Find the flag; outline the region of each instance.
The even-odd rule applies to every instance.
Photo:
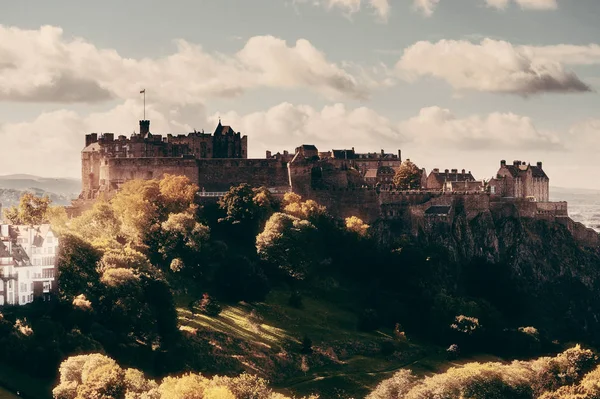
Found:
[[[144,89],[140,91],[140,94],[145,93],[145,89]]]

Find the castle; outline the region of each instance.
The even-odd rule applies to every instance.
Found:
[[[566,202],[549,202],[549,179],[543,170],[541,161],[533,165],[515,160],[511,166],[503,160],[495,177],[487,182],[476,179],[470,171],[454,169],[433,169],[428,175],[425,169],[420,169],[417,187],[407,192],[401,192],[395,189],[393,178],[403,163],[401,150],[394,153],[379,152],[369,153],[357,153],[354,148],[320,151],[315,145],[303,144],[292,153],[285,151],[277,154],[267,151],[265,158],[249,159],[247,137],[220,122],[213,133],[195,132],[184,135],[155,135],[150,132],[150,121],[141,120],[139,133],[115,138],[113,133],[86,135],[82,158],[82,193],[71,210],[74,215],[88,208],[101,194],[109,198],[117,192],[122,184],[130,180],[160,178],[165,174],[185,175],[201,189],[200,196],[206,199],[220,197],[232,186],[247,183],[253,186],[264,186],[277,195],[291,191],[326,205],[333,213],[343,217],[357,215],[368,222],[402,217],[408,208],[413,216],[421,219],[450,217],[458,202],[468,205],[469,210],[474,212],[510,207],[524,217],[555,219],[568,224],[570,229],[595,245],[599,236],[592,230],[576,224],[568,218]]]

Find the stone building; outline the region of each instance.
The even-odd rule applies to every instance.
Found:
[[[466,172],[464,168],[460,172],[456,169],[445,169],[442,173],[439,168],[435,168],[429,174],[426,181],[426,189],[446,191],[470,191],[479,187],[483,187],[482,182],[476,182],[476,180],[470,171]]]
[[[549,179],[542,167],[542,162],[538,162],[534,165],[521,161],[515,160],[512,165],[507,165],[506,161],[502,160],[498,171],[496,177],[490,180],[489,185],[490,194],[496,196],[514,198],[526,199],[539,202],[549,202]]]
[[[56,290],[55,274],[56,270],[56,260],[59,242],[57,237],[48,224],[36,226],[1,224],[0,229],[0,305],[23,305],[32,302],[37,296],[49,301],[51,293]]]
[[[129,180],[160,178],[164,173],[183,174],[191,178],[195,183],[198,179],[198,169],[194,160],[247,159],[247,137],[227,126],[223,126],[220,121],[213,134],[195,132],[184,135],[155,135],[150,132],[150,121],[142,120],[140,124],[140,132],[128,138],[122,135],[115,138],[113,133],[106,133],[99,136],[97,133],[87,134],[85,140],[85,147],[82,151],[82,189],[81,200],[93,200],[102,192],[116,191],[120,185]],[[136,160],[131,163],[125,160]]]

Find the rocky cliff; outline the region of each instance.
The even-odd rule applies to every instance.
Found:
[[[515,326],[530,325],[546,330],[554,337],[561,339],[583,339],[597,344],[600,340],[600,252],[573,234],[572,221],[520,217],[516,208],[511,204],[474,212],[458,203],[448,213],[426,215],[407,208],[404,213],[393,220],[380,220],[374,226],[381,244],[392,248],[404,245],[407,236],[420,247],[443,254],[444,259],[429,281],[434,289],[445,290],[461,295],[485,299],[502,312]]]

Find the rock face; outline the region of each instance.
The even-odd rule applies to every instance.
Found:
[[[394,220],[380,220],[374,226],[381,244],[392,248],[400,246],[400,239],[410,236],[419,247],[433,249],[444,253],[443,270],[439,270],[439,275],[444,277],[430,279],[436,287],[463,295],[485,298],[509,317],[516,326],[532,325],[547,331],[557,338],[584,339],[589,342],[600,342],[600,252],[573,233],[573,222],[569,220],[522,218],[516,208],[510,205],[474,212],[458,204],[448,214],[416,215],[409,210]]]

